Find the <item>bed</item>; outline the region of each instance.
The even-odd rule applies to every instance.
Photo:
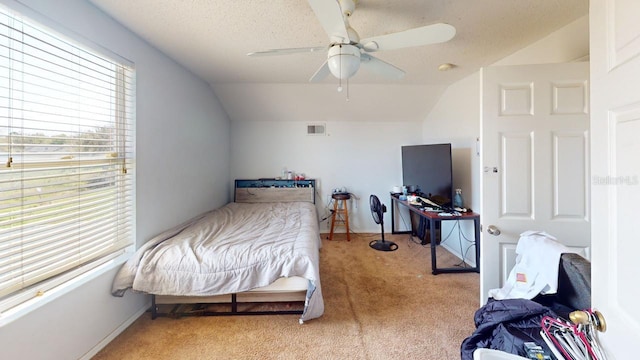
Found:
[[[236,180],[234,202],[205,213],[159,234],[144,244],[123,266],[114,279],[112,292],[113,296],[123,296],[127,289],[152,295],[151,317],[197,314],[202,315],[223,315],[285,313],[299,313],[301,322],[322,316],[324,309],[319,273],[319,251],[321,244],[317,214],[315,206],[315,184],[306,181],[306,186],[281,187],[260,185],[239,187]],[[263,309],[243,304],[286,303],[285,308]],[[210,310],[210,305],[228,305],[228,311]],[[300,303],[299,309],[289,310],[291,303]],[[170,311],[164,312],[165,305],[170,305]]]

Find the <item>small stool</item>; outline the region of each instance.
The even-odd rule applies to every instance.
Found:
[[[337,222],[341,222],[345,225],[347,238],[347,241],[350,241],[348,215],[347,202],[350,198],[350,194],[332,194],[332,199],[334,200],[333,215],[332,213],[331,228],[329,238],[329,240],[332,240],[334,232],[334,228]],[[340,219],[336,220],[337,215],[340,214]]]

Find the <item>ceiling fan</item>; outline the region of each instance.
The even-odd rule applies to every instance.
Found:
[[[361,64],[373,72],[392,79],[400,79],[405,75],[404,71],[369,54],[373,52],[419,46],[446,42],[455,36],[456,28],[444,22],[411,29],[405,31],[367,38],[361,40],[358,34],[349,24],[348,20],[355,10],[357,0],[308,0],[316,16],[329,36],[330,40],[329,46],[276,49],[249,53],[248,56],[261,56],[282,55],[306,52],[328,51],[327,59],[309,80],[311,82],[318,82],[327,77],[330,73],[337,78],[343,80],[352,77],[359,69]]]

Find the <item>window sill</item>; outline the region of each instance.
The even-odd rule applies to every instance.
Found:
[[[108,261],[82,274],[77,276],[70,280],[45,292],[40,296],[35,297],[13,307],[8,309],[0,314],[0,328],[14,321],[76,289],[104,274],[122,265],[132,254],[132,247],[115,258]]]

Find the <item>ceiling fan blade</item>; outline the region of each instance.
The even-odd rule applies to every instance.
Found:
[[[451,25],[443,23],[438,23],[395,33],[364,39],[360,42],[364,50],[368,52],[383,50],[389,50],[410,47],[420,46],[445,42],[453,38],[456,33],[456,29]]]
[[[284,55],[298,53],[313,52],[326,51],[328,47],[324,46],[319,47],[315,47],[295,48],[273,49],[264,51],[253,52],[246,54],[249,56],[265,56]]]
[[[391,79],[396,79],[398,80],[404,77],[405,73],[404,71],[390,64],[368,54],[362,52],[361,57],[361,66],[365,67],[371,71]]]
[[[309,80],[309,82],[318,82],[324,79],[330,74],[330,70],[328,64],[328,60],[326,60],[323,64],[314,74]]]
[[[338,1],[339,0],[308,0],[309,3],[320,23],[331,39],[332,42],[349,43],[350,41],[342,10]]]

